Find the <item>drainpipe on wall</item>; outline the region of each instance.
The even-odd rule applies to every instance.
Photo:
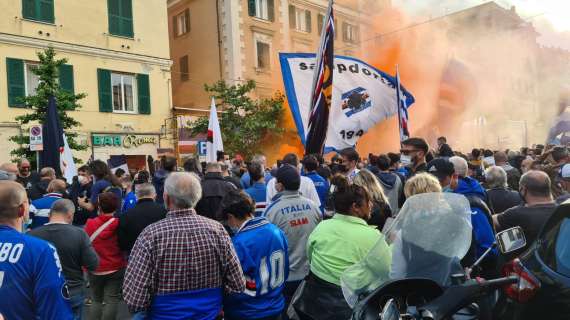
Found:
[[[215,0],[216,9],[216,13],[217,33],[218,48],[219,66],[219,72],[220,80],[223,80],[222,63],[223,59],[222,58],[222,43],[221,39],[220,22],[220,21],[219,0]]]

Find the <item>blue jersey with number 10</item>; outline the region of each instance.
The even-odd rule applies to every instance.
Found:
[[[224,313],[227,319],[255,319],[269,317],[281,313],[285,305],[284,297],[282,293],[289,269],[288,248],[286,237],[282,231],[263,217],[257,217],[246,222],[232,239],[234,246],[242,267],[246,280],[246,290],[242,293],[226,296],[224,300]]]
[[[25,235],[8,226],[0,226],[0,312],[5,319],[14,320],[20,319],[24,320],[39,319],[49,320],[53,319],[62,320],[73,319],[68,299],[68,294],[56,249],[46,241],[30,236]]]

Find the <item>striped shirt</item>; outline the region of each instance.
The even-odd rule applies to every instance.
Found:
[[[251,198],[255,201],[256,208],[255,209],[255,215],[260,217],[265,210],[267,204],[266,201],[266,187],[265,183],[257,182],[254,185],[246,189],[245,192],[249,194]]]
[[[49,222],[49,213],[54,202],[62,198],[62,194],[58,193],[47,193],[42,198],[32,201],[29,209],[31,222],[30,228],[33,229],[41,226]]]

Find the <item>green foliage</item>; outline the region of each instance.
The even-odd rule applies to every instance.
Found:
[[[26,97],[22,99],[26,106],[32,112],[16,117],[16,121],[21,125],[23,129],[23,135],[13,136],[8,139],[20,145],[20,147],[11,151],[11,155],[15,158],[26,157],[32,161],[35,159],[35,152],[29,151],[29,133],[27,129],[30,124],[38,123],[42,125],[46,118],[48,99],[50,95],[54,95],[56,98],[58,113],[60,117],[61,124],[66,135],[70,149],[79,151],[87,149],[87,146],[81,145],[76,141],[77,133],[69,130],[81,126],[81,124],[66,113],[78,109],[82,106],[77,102],[87,96],[83,93],[75,94],[65,91],[60,88],[58,79],[59,67],[67,62],[67,59],[56,59],[56,54],[53,48],[49,48],[36,54],[40,62],[37,68],[33,70],[34,74],[38,75],[40,81],[35,95]],[[80,162],[79,158],[74,161]]]
[[[254,100],[249,97],[249,93],[257,87],[255,81],[250,80],[245,83],[230,86],[224,81],[219,81],[211,85],[205,85],[205,90],[213,95],[217,102],[218,109],[223,111],[219,117],[225,153],[233,155],[238,153],[248,159],[260,151],[261,141],[270,136],[280,136],[284,130],[278,126],[283,110],[284,96],[278,92],[270,99],[258,99]],[[193,135],[207,133],[209,117],[204,116],[189,124]]]

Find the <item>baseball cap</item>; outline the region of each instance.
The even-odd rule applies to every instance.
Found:
[[[564,179],[570,179],[570,163],[567,163],[562,166],[560,170],[560,177]]]
[[[455,170],[453,165],[448,159],[442,158],[436,158],[428,163],[427,166],[427,172],[439,178],[442,178],[450,176],[454,174]]]
[[[301,180],[300,175],[297,169],[291,165],[285,164],[280,167],[277,171],[276,178],[278,183],[283,184],[284,188],[287,190],[295,191],[299,189]]]

